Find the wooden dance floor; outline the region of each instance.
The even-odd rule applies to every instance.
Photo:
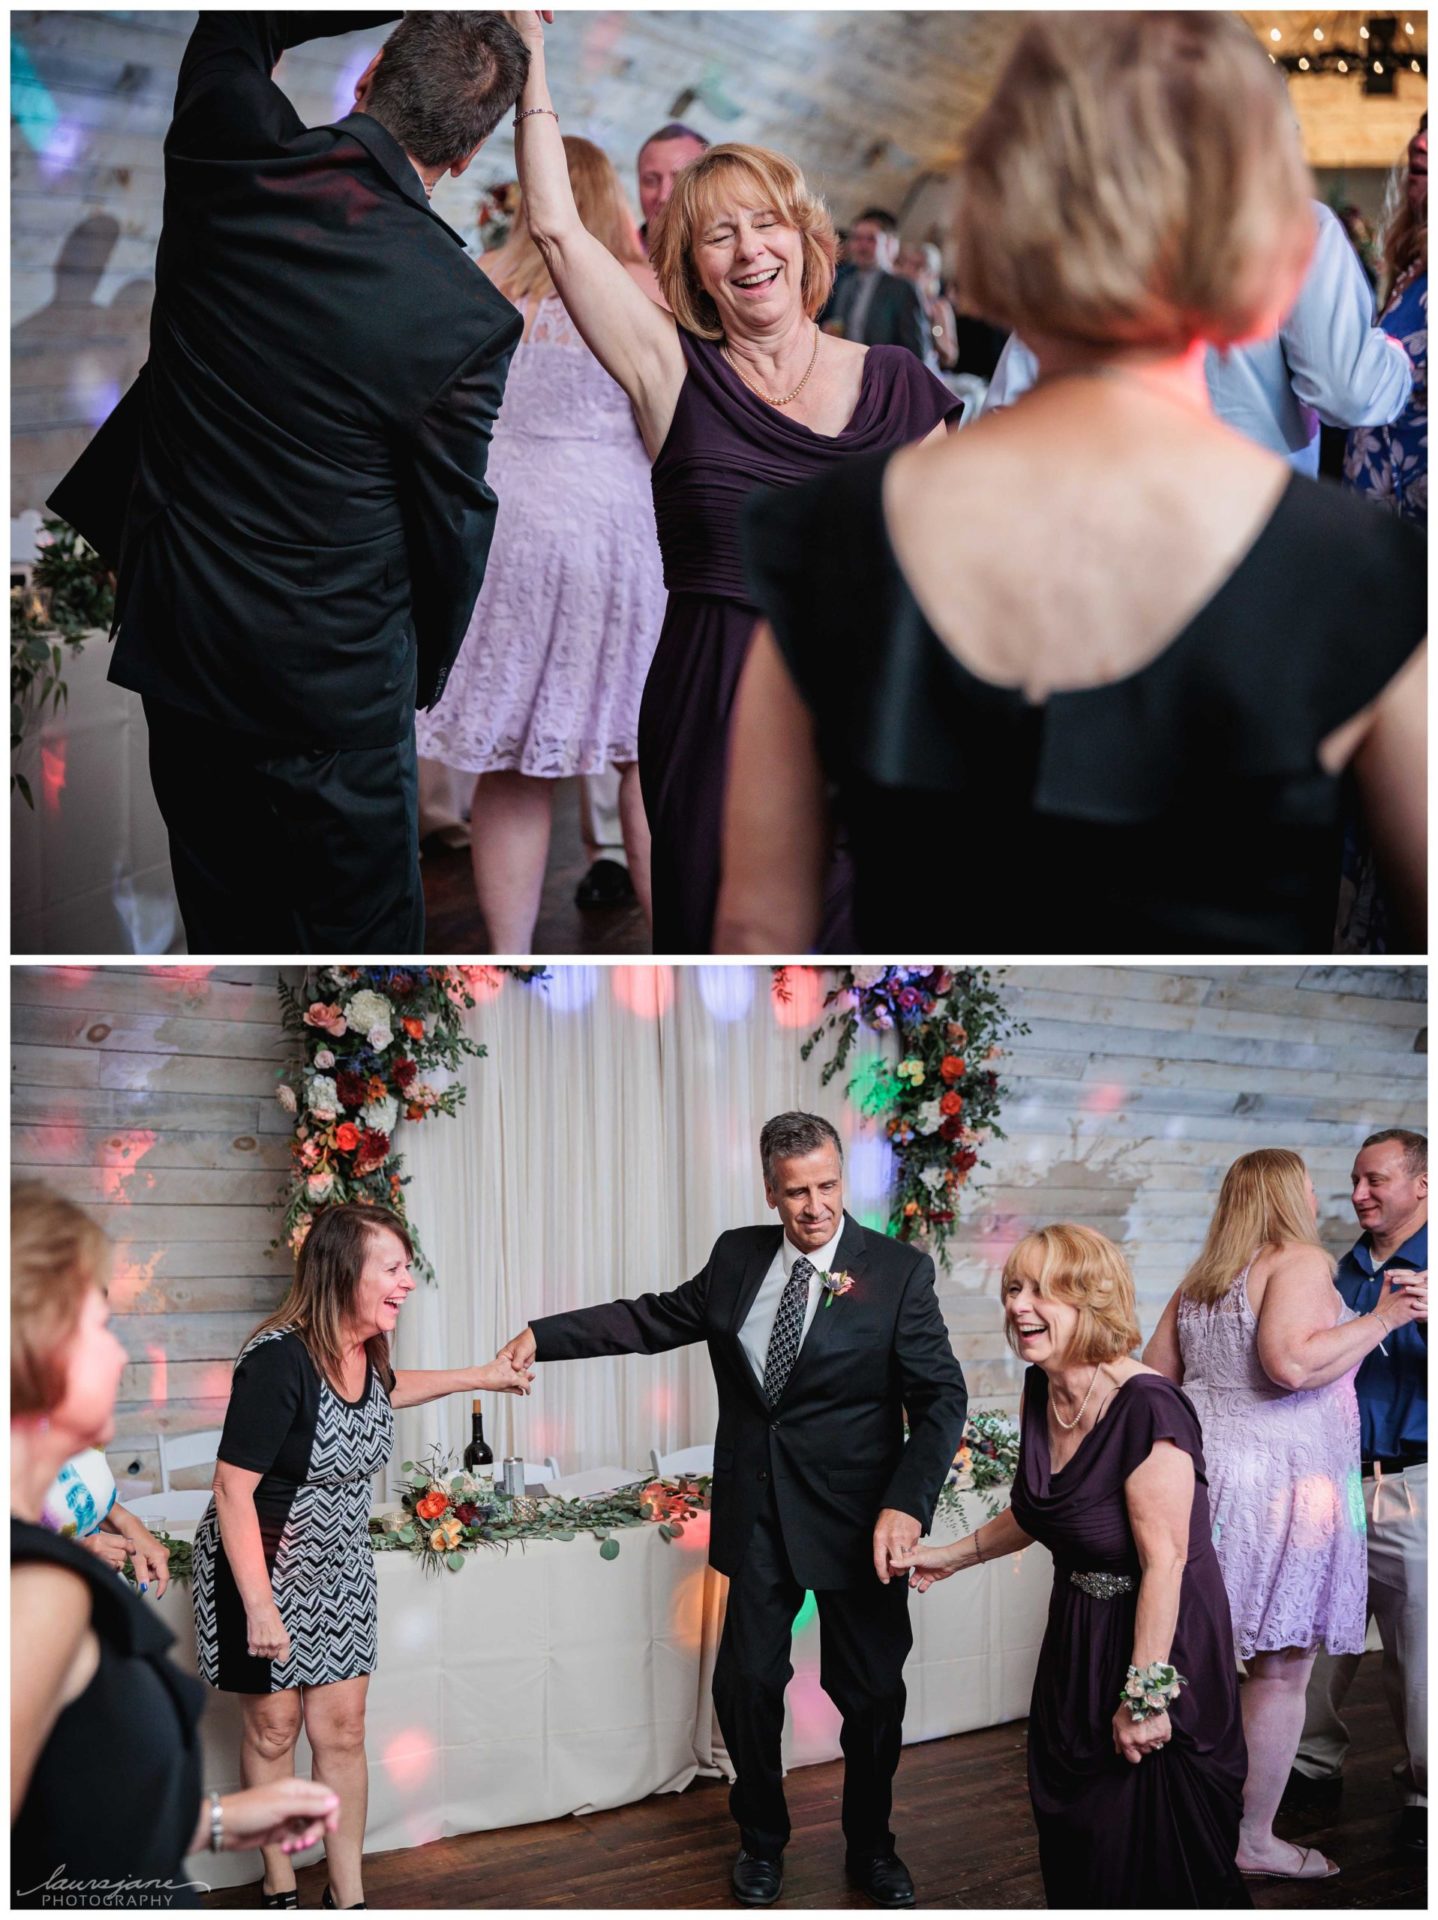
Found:
[[[727,1875],[736,1843],[723,1783],[702,1779],[681,1794],[654,1796],[638,1804],[594,1815],[460,1837],[366,1859],[366,1898],[371,1908],[693,1908],[731,1907]],[[897,1780],[894,1824],[903,1857],[914,1875],[921,1908],[1038,1908],[1043,1898],[1026,1788],[1023,1721],[905,1748]],[[1394,1843],[1397,1808],[1391,1770],[1399,1755],[1381,1692],[1377,1655],[1368,1655],[1353,1688],[1348,1718],[1355,1742],[1341,1799],[1322,1821],[1284,1814],[1278,1825],[1284,1838],[1323,1849],[1343,1867],[1339,1877],[1326,1885],[1251,1882],[1260,1909],[1424,1908],[1426,1870],[1423,1855],[1399,1852]],[[871,1904],[845,1886],[839,1817],[840,1764],[799,1768],[785,1782],[794,1826],[780,1908],[863,1908]],[[317,1906],[326,1881],[322,1863],[299,1875],[301,1906]],[[210,1908],[254,1905],[254,1888],[238,1887],[206,1898]]]

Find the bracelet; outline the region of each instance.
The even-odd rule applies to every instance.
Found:
[[[514,124],[516,128],[523,119],[537,115],[547,114],[558,122],[559,116],[554,109],[546,107],[536,107],[516,112]]]
[[[984,1559],[981,1549],[979,1539],[979,1529],[971,1536],[975,1549],[975,1564],[982,1564]]]
[[[212,1853],[220,1853],[223,1849],[223,1809],[221,1797],[218,1790],[211,1789],[209,1793],[210,1807],[210,1833],[209,1848]]]
[[[1119,1704],[1128,1708],[1131,1719],[1136,1722],[1164,1712],[1188,1682],[1171,1664],[1155,1662],[1142,1670],[1130,1664]]]

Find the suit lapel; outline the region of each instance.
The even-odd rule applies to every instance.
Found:
[[[766,1413],[769,1409],[760,1384],[755,1376],[747,1355],[738,1336],[782,1239],[782,1229],[766,1230],[756,1250],[750,1254],[739,1277],[728,1330],[734,1342],[739,1370],[750,1385],[756,1400]]]
[[[841,1299],[830,1303],[822,1296],[790,1373],[780,1403],[787,1397],[801,1371],[821,1357],[840,1326],[844,1304]],[[843,1231],[829,1271],[845,1271],[854,1275],[857,1289],[863,1285],[862,1269],[863,1255],[859,1230],[846,1211]]]

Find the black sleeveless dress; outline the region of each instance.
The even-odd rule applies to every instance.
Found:
[[[1035,1677],[1028,1736],[1028,1772],[1048,1907],[1136,1911],[1155,1908],[1248,1908],[1252,1903],[1235,1862],[1247,1766],[1227,1596],[1213,1543],[1199,1421],[1184,1392],[1161,1375],[1137,1374],[1119,1387],[1106,1413],[1062,1469],[1051,1469],[1047,1426],[1048,1382],[1041,1369],[1025,1373],[1020,1457],[1011,1508],[1021,1528],[1050,1549],[1055,1563],[1052,1599]],[[1132,1656],[1140,1563],[1128,1516],[1124,1482],[1162,1440],[1190,1454],[1196,1471],[1188,1550],[1170,1659],[1188,1682],[1171,1708],[1172,1741],[1134,1765],[1114,1752],[1112,1724]],[[1126,1592],[1096,1592],[1073,1582],[1075,1573],[1116,1575],[1131,1582]]]
[[[1316,761],[1318,744],[1378,696],[1426,634],[1426,542],[1412,527],[1335,488],[1294,474],[1246,555],[1190,623],[1149,664],[1120,680],[1035,703],[966,670],[929,626],[900,569],[886,534],[881,490],[891,451],[851,460],[812,484],[751,500],[743,523],[750,587],[812,712],[854,864],[857,948],[866,952],[961,952],[979,944],[1039,953],[1331,952],[1340,873],[1342,787]],[[916,842],[940,858],[937,877],[913,880],[904,864]]]
[[[99,1667],[86,1690],[60,1713],[36,1765],[12,1833],[11,1907],[124,1906],[197,1907],[202,1888],[184,1883],[184,1857],[194,1834],[203,1799],[199,1726],[206,1694],[203,1684],[166,1657],[174,1638],[132,1589],[94,1555],[38,1526],[11,1518],[11,1568],[39,1560],[58,1564],[80,1575],[91,1592],[91,1624],[99,1643]],[[44,1891],[48,1881],[68,1882],[68,1891]]]

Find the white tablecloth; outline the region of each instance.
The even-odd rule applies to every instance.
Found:
[[[479,1554],[459,1573],[427,1578],[408,1554],[379,1555],[379,1666],[369,1685],[367,1725],[370,1791],[365,1851],[379,1853],[436,1839],[627,1804],[654,1792],[680,1790],[700,1771],[728,1771],[708,1692],[728,1584],[707,1567],[708,1515],[703,1516],[676,1542],[663,1541],[656,1527],[623,1531],[618,1559],[604,1563],[591,1536]],[[916,1643],[905,1672],[909,1693],[905,1740],[923,1740],[1019,1717],[1025,1714],[1051,1577],[1048,1556],[1038,1548],[950,1579],[911,1599]],[[800,1766],[838,1757],[838,1716],[818,1684],[818,1632],[810,1600],[796,1632],[784,1748],[786,1766]],[[234,1697],[216,1692],[204,1722],[205,1786],[239,1787],[239,1715]],[[195,1653],[189,1586],[176,1583],[157,1606],[178,1639],[177,1659],[194,1671]],[[188,1871],[215,1887],[239,1884],[259,1876],[258,1855],[195,1856]],[[296,1770],[308,1774],[311,1756],[302,1738]],[[970,1502],[970,1525],[984,1511]]]

